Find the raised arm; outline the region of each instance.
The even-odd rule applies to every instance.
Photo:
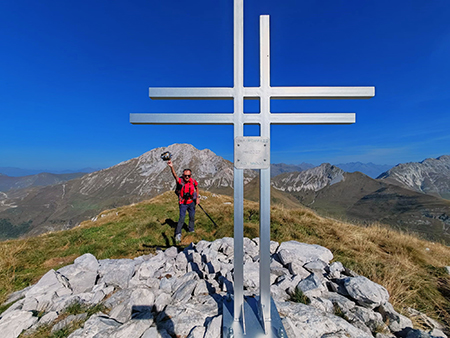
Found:
[[[171,169],[172,174],[176,181],[178,182],[178,177],[173,167],[173,164],[171,160],[168,160],[167,163],[168,165]]]

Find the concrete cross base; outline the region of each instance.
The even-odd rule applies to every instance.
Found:
[[[252,297],[246,296],[244,298],[244,312],[239,321],[234,321],[234,300],[231,295],[225,299],[223,305],[223,331],[222,338],[288,338],[275,304],[271,297],[271,321],[266,321],[265,325],[268,329],[266,334],[264,328],[261,318],[259,308],[259,296]]]

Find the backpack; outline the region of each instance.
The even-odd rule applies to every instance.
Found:
[[[180,184],[178,179],[177,181],[175,191],[174,191],[175,193],[178,197],[182,197],[181,194],[184,190],[185,184],[183,179],[182,182],[184,183]],[[192,186],[193,188],[192,195],[189,191],[190,197],[194,200],[195,200],[197,196],[196,195],[195,186],[193,182],[192,181]],[[186,193],[185,191],[184,193]]]

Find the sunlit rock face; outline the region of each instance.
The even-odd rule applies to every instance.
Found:
[[[450,199],[450,155],[445,155],[437,158],[430,158],[421,162],[401,163],[377,177],[391,183],[396,184],[416,191],[447,199]]]

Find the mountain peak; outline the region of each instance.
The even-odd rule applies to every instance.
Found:
[[[420,162],[401,163],[384,173],[377,178],[382,179],[394,184],[399,185],[412,190],[444,198],[450,198],[450,155],[443,155],[437,158],[428,158]]]
[[[277,176],[273,179],[272,184],[276,189],[290,192],[306,190],[318,191],[328,185],[332,185],[342,181],[345,179],[343,170],[329,163],[322,163],[320,166],[300,172],[285,173]]]

